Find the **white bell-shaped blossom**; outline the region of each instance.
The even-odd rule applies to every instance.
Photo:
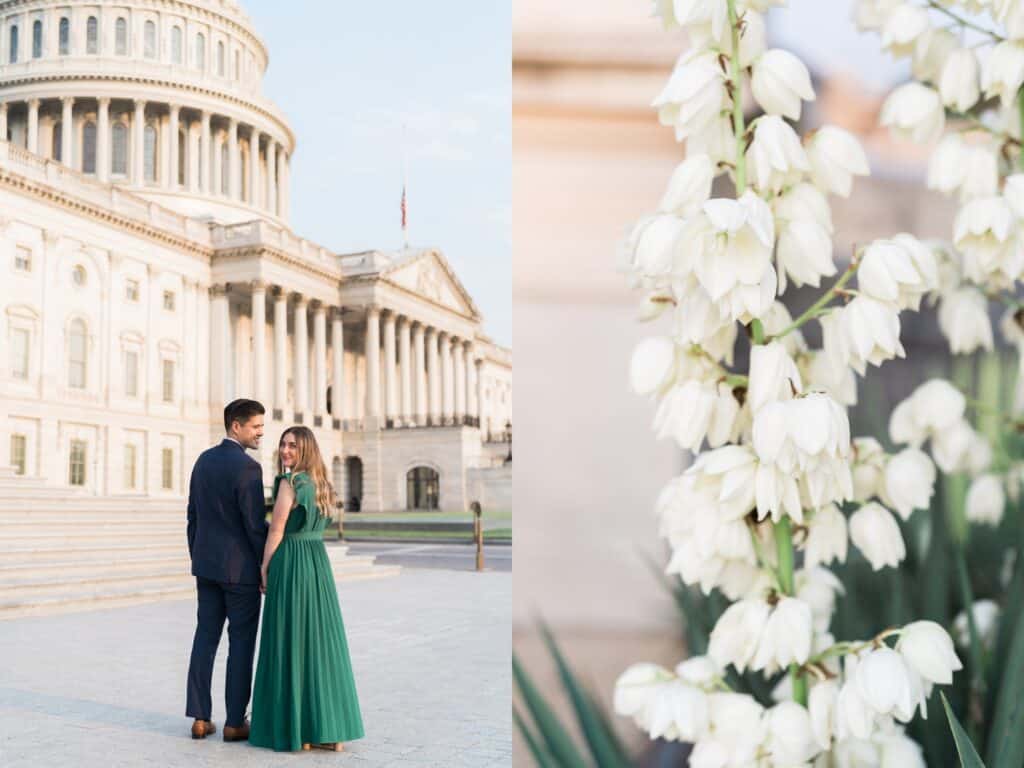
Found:
[[[767,746],[771,756],[771,765],[780,767],[805,764],[816,756],[821,749],[814,738],[810,714],[805,707],[790,700],[778,704],[768,710],[765,715],[767,731]]]
[[[927,768],[921,746],[901,732],[890,732],[883,735],[876,742],[879,749],[879,768]]]
[[[981,198],[992,198],[998,193],[999,177],[999,146],[990,140],[968,143],[960,134],[952,133],[944,136],[938,143],[929,160],[926,181],[926,187],[950,194],[959,191],[960,202]]]
[[[1007,37],[1017,40],[1024,38],[1024,7],[1016,0],[991,0],[992,12],[994,16],[1006,29]]]
[[[949,428],[935,432],[932,436],[931,452],[937,466],[947,474],[970,470],[975,461],[971,453],[979,450],[986,441],[970,425],[966,420],[962,419],[952,424]],[[991,458],[987,456],[982,458]]]
[[[838,597],[846,592],[842,583],[835,574],[823,567],[804,567],[794,573],[795,596],[811,607],[813,626],[816,633],[826,633],[830,624]]]
[[[737,3],[739,13],[743,13],[743,26],[740,37],[739,54],[739,64],[744,69],[751,66],[765,50],[766,34],[766,27],[763,15],[753,4]],[[729,58],[733,57],[731,26],[727,24],[716,33],[714,24],[707,21],[701,23],[696,23],[686,26],[691,47],[706,49],[716,49]]]
[[[937,272],[934,256],[928,248],[909,235],[902,235],[902,240],[875,240],[865,248],[857,272],[858,286],[862,293],[884,302],[890,302],[901,308],[917,308],[923,295],[936,288]]]
[[[1000,612],[999,605],[992,600],[984,599],[973,602],[971,611],[983,647],[990,648],[995,638]],[[966,611],[962,611],[954,618],[953,627],[956,644],[964,648],[970,648],[970,631]]]
[[[991,474],[984,474],[974,479],[968,490],[965,503],[967,519],[971,522],[996,526],[1000,523],[1003,517],[1006,499],[1002,481],[998,476]]]
[[[710,727],[708,733],[695,744],[689,759],[690,768],[726,768],[756,765],[766,737],[766,728],[763,707],[749,694],[725,692],[710,693]]]
[[[803,176],[811,170],[810,162],[798,136],[794,130],[783,118],[776,115],[766,115],[757,119],[754,125],[754,136],[746,156],[747,164],[753,184],[761,191],[778,191],[801,180]]]
[[[833,561],[846,562],[848,547],[848,534],[846,518],[834,504],[828,504],[814,512],[808,523],[808,534],[804,544],[804,564],[807,569],[820,565],[827,565]]]
[[[898,444],[905,443],[917,448],[931,436],[949,430],[962,420],[966,409],[966,400],[963,394],[946,379],[933,378],[919,385],[909,397],[899,403],[890,414],[889,431],[891,439]]]
[[[704,691],[677,678],[670,672],[655,664],[641,663],[630,666],[616,681],[614,696],[614,710],[620,715],[632,717],[636,725],[648,733],[652,739],[661,738],[671,741],[676,740],[691,742],[699,738],[707,730],[709,718],[709,707],[708,696]]]
[[[729,606],[719,618],[709,637],[708,654],[722,669],[731,664],[741,673],[751,665],[757,652],[766,627],[772,612],[771,606],[761,598],[746,598],[738,601]],[[808,607],[807,612],[807,628],[810,632],[810,612]]]
[[[823,192],[811,183],[807,182],[800,182],[787,189],[772,200],[772,209],[776,219],[780,221],[792,221],[808,219],[815,222],[830,235],[834,232],[830,206]]]
[[[1019,89],[1024,80],[1024,46],[1017,41],[1008,40],[995,44],[982,66],[981,85],[985,97],[998,96],[1005,107],[1014,100]]]
[[[791,326],[793,322],[793,318],[789,311],[781,301],[776,300],[760,318],[765,335],[769,337],[775,336]],[[789,332],[778,340],[790,355],[795,357],[807,349],[806,342],[799,328]]]
[[[980,95],[979,73],[980,69],[976,54],[969,48],[960,48],[950,55],[943,67],[939,82],[939,91],[944,105],[959,112],[965,113],[975,105]]]
[[[854,0],[854,21],[860,31],[876,31],[881,30],[894,10],[902,4],[905,0]]]
[[[818,746],[823,750],[828,749],[832,743],[836,699],[839,691],[839,684],[834,680],[828,679],[812,686],[809,691],[807,708],[810,719],[810,729]]]
[[[706,202],[694,232],[695,240],[691,241],[694,274],[713,302],[719,304],[723,315],[733,320],[748,322],[768,309],[775,299],[776,277],[771,258],[774,241],[774,226],[770,210],[761,198],[749,191],[736,200],[713,199]]]
[[[918,37],[913,50],[911,62],[911,73],[918,80],[934,83],[939,82],[943,66],[951,54],[960,47],[961,43],[957,36],[944,27],[932,27]]]
[[[714,360],[725,360],[727,364],[731,363],[733,348],[737,332],[736,324],[727,316],[722,313],[720,307],[713,301],[694,275],[688,274],[672,281],[671,292],[676,304],[674,335],[679,344],[697,344]]]
[[[927,454],[917,448],[907,448],[890,458],[886,465],[881,497],[885,504],[896,511],[902,519],[907,520],[915,509],[928,509],[933,493],[937,472],[934,464]]]
[[[955,652],[952,639],[942,626],[933,621],[919,620],[906,625],[902,629],[895,649],[903,658],[909,667],[928,683],[947,685],[953,683],[953,673],[964,667]]]
[[[892,10],[881,29],[881,46],[897,58],[911,55],[919,37],[930,28],[928,13],[926,9],[909,3],[903,3]]]
[[[929,158],[926,179],[926,186],[930,189],[934,189],[950,195],[961,186],[965,172],[965,165],[967,158],[968,146],[961,135],[957,133],[951,133],[942,137],[933,150]]]
[[[766,113],[772,115],[780,115],[793,120],[800,119],[802,100],[811,101],[815,98],[809,71],[800,59],[788,51],[780,49],[772,49],[764,52],[754,64],[751,80],[751,91],[754,98]]]
[[[881,495],[888,457],[877,439],[870,437],[858,437],[853,439],[853,470],[854,500],[862,502],[866,501],[873,497]]]
[[[871,565],[876,572],[884,567],[897,567],[906,555],[905,544],[895,519],[891,513],[878,503],[870,502],[860,507],[851,517],[848,524],[851,541],[862,553]]]
[[[1010,204],[1005,198],[997,196],[971,200],[960,209],[954,221],[954,244],[963,255],[963,270],[967,278],[981,284],[991,280],[1000,286],[1011,284],[1019,276],[1024,263],[1024,251],[1018,251],[1014,215]]]
[[[808,219],[800,219],[780,223],[776,252],[779,296],[786,291],[788,275],[797,287],[805,285],[820,287],[821,277],[828,277],[837,273],[833,258],[833,246],[830,234],[815,221]]]
[[[674,171],[659,206],[659,211],[676,214],[683,217],[695,214],[710,196],[712,184],[715,174],[714,164],[709,156],[703,153],[690,154]]]
[[[812,178],[816,184],[826,191],[845,197],[850,196],[853,175],[867,176],[870,171],[866,154],[857,139],[849,132],[832,125],[825,125],[816,131],[808,142],[806,150],[812,169]]]
[[[728,102],[724,75],[718,63],[717,53],[710,51],[690,50],[680,56],[667,84],[651,105],[659,110],[659,120],[664,125],[674,127],[677,140],[683,140],[691,134],[705,128],[727,108]]]
[[[653,279],[665,278],[672,270],[675,262],[680,235],[686,225],[684,220],[672,214],[662,214],[642,218],[635,226],[623,245],[623,262],[626,270],[633,272],[642,278]]]
[[[785,668],[791,663],[803,664],[810,656],[813,634],[813,615],[810,605],[802,600],[793,597],[781,596],[773,607],[758,641],[757,648],[750,667],[755,671],[766,670],[771,673],[780,668]]]
[[[856,679],[857,657],[851,655],[844,658],[844,670],[845,680],[840,687],[833,706],[834,726],[834,734],[837,741],[842,742],[853,739],[869,739],[875,729],[877,714],[875,710],[861,694]]]
[[[755,414],[767,403],[782,400],[789,400],[802,390],[801,377],[796,365],[781,342],[775,341],[768,344],[756,345],[751,349],[749,375],[746,402],[750,404],[751,411]]]
[[[730,163],[735,160],[736,141],[732,123],[728,113],[720,113],[709,120],[689,129],[686,139],[688,153],[698,153],[708,155],[716,164],[725,162]]]
[[[923,144],[932,142],[942,134],[945,123],[944,109],[938,92],[918,82],[910,82],[895,89],[887,98],[883,104],[880,117],[881,124],[888,127],[901,137],[912,142]]]
[[[913,718],[915,710],[921,705],[924,695],[920,680],[903,655],[887,646],[865,651],[858,660],[854,680],[861,698],[877,715],[890,715],[904,723]]]
[[[658,438],[673,437],[680,448],[696,452],[706,438],[710,446],[717,447],[735,437],[735,429],[741,406],[733,395],[732,388],[723,381],[691,380],[678,382],[661,396],[654,419],[653,427]]]
[[[677,361],[677,346],[671,338],[666,336],[656,336],[641,340],[634,349],[630,365],[630,386],[633,392],[642,395],[652,394],[662,389],[674,379]]]
[[[938,312],[939,328],[947,339],[953,354],[968,354],[979,348],[991,350],[994,344],[992,326],[988,311],[987,298],[974,286],[965,286],[959,289],[943,295]]]
[[[856,377],[852,369],[845,367],[837,370],[823,350],[805,353],[800,359],[801,372],[805,382],[806,389],[823,391],[839,403],[849,407],[857,404],[858,398]]]
[[[728,7],[725,0],[656,0],[655,14],[661,16],[667,28],[709,25],[715,38],[720,37],[728,28]]]
[[[848,366],[861,375],[865,374],[868,365],[880,365],[887,360],[906,355],[900,339],[899,307],[895,304],[878,300],[866,294],[857,296],[846,305],[835,309],[820,319],[824,349],[834,367],[838,370]]]

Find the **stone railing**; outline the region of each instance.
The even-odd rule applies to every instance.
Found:
[[[64,193],[122,216],[138,220],[177,236],[189,239],[205,246],[210,246],[210,235],[208,226],[202,222],[192,219],[110,184],[103,183],[54,161],[39,156],[5,141],[0,141],[0,169],[49,185]]]
[[[262,219],[257,219],[251,221],[227,225],[216,225],[211,228],[212,243],[215,247],[226,248],[253,246],[268,246],[275,247],[309,264],[322,268],[340,272],[337,256],[331,251],[315,243],[297,236],[286,228]]]

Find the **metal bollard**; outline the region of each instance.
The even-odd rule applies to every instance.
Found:
[[[473,534],[476,547],[476,571],[480,571],[484,570],[483,540],[482,515],[482,509],[478,500],[471,503],[471,510],[474,515],[474,523]]]

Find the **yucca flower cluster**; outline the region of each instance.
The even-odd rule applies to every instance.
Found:
[[[664,326],[636,346],[629,366],[632,390],[655,401],[654,432],[697,454],[689,469],[668,483],[656,501],[661,533],[673,550],[667,570],[707,594],[716,588],[732,602],[711,632],[707,653],[668,670],[653,664],[634,664],[617,681],[614,707],[654,737],[693,742],[693,768],[739,766],[924,765],[920,749],[903,727],[919,714],[936,685],[947,685],[962,666],[947,630],[931,620],[884,628],[871,638],[834,638],[828,628],[844,587],[827,566],[846,560],[851,542],[876,570],[899,565],[907,552],[897,520],[929,506],[939,467],[969,465],[981,439],[955,407],[938,413],[930,399],[950,394],[934,384],[893,413],[893,441],[907,446],[891,456],[874,439],[852,437],[846,408],[857,401],[857,376],[905,352],[900,340],[900,315],[935,297],[947,302],[948,254],[905,233],[864,245],[841,266],[834,260],[829,195],[849,196],[854,178],[868,174],[867,156],[853,135],[833,125],[802,136],[793,128],[805,102],[816,98],[807,67],[788,50],[766,49],[763,14],[779,0],[656,0],[655,11],[667,28],[685,27],[692,46],[679,58],[665,88],[654,101],[660,120],[686,142],[686,157],[672,174],[658,210],[638,223],[624,243],[621,265],[633,286],[641,291],[640,318]],[[935,118],[929,97],[915,90],[920,105],[887,109],[887,120],[934,139],[942,130],[942,98]],[[974,224],[966,228],[979,242],[974,263],[987,274],[1003,275],[1013,261],[998,254],[997,234]],[[771,707],[728,685],[729,670],[778,678]],[[820,298],[795,319],[778,299],[791,284],[824,289]],[[809,322],[821,323],[823,348],[810,350],[799,329]],[[750,342],[749,367],[737,371],[732,353],[742,333]],[[748,91],[763,113],[747,125],[741,101]],[[713,181],[721,175],[731,179],[734,195],[712,198]],[[914,49],[901,28],[893,47]],[[990,512],[994,505],[983,489],[977,507]],[[950,84],[950,93],[966,100],[962,84]],[[872,8],[882,18],[885,2]]]

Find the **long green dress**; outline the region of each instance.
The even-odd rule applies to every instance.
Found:
[[[250,744],[280,751],[300,750],[303,743],[345,742],[362,737],[364,732],[334,578],[322,536],[329,519],[319,513],[315,498],[315,485],[303,471],[292,479],[296,500],[287,520],[284,537],[269,563],[258,659],[253,693]],[[288,482],[284,473],[274,479],[273,494],[276,501],[279,482]]]

